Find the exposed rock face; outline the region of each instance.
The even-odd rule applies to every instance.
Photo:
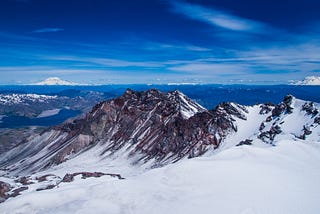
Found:
[[[247,140],[242,141],[235,146],[249,145],[252,145],[252,141],[254,140],[245,139]]]
[[[281,115],[279,114],[286,113],[291,114],[293,109],[292,105],[291,107],[293,97],[291,96],[293,95],[288,95],[284,97],[284,101],[277,105],[275,107],[272,111],[272,116],[275,117],[277,117]]]
[[[271,103],[266,103],[261,105],[260,106],[260,112],[258,113],[263,114],[268,114],[271,110],[272,112],[272,109],[275,105]]]
[[[273,141],[276,135],[280,134],[282,131],[280,126],[276,125],[275,126],[271,126],[270,130],[266,131],[260,133],[260,135],[258,135],[258,139],[259,138],[265,142],[268,143],[273,143]]]
[[[99,172],[76,172],[78,173],[73,173],[71,174],[67,173],[63,178],[61,181],[61,182],[65,182],[68,183],[74,181],[74,177],[79,175],[83,176],[80,178],[85,179],[91,177],[99,177],[107,175],[113,177],[115,177],[119,179],[125,179],[119,174],[115,174]]]
[[[84,117],[48,130],[5,154],[4,158],[0,158],[0,167],[6,167],[12,172],[31,172],[38,171],[63,162],[89,148],[98,145],[104,148],[100,155],[104,156],[111,155],[124,148],[130,157],[134,157],[134,163],[143,163],[153,159],[155,165],[177,161],[185,157],[194,157],[202,155],[210,148],[216,148],[229,133],[238,130],[233,118],[246,119],[246,108],[237,104],[223,103],[210,112],[178,91],[163,93],[154,89],[143,92],[138,92],[128,89],[123,95],[115,99],[99,103]],[[15,163],[20,164],[17,168]]]
[[[318,114],[319,112],[317,108],[315,107],[313,102],[307,102],[302,106],[302,110],[305,111],[310,115],[314,116]]]
[[[10,184],[0,181],[0,203],[5,201],[8,197],[8,194],[7,193],[13,188],[10,185]]]
[[[20,195],[20,193],[28,189],[28,187],[26,186],[24,186],[16,188],[13,187],[9,184],[2,181],[0,181],[0,203],[4,202],[6,200],[11,197],[15,197],[19,195]],[[11,189],[12,191],[10,194]]]

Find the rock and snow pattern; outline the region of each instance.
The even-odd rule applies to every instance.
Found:
[[[26,104],[29,102],[45,102],[48,100],[56,99],[59,97],[55,96],[44,95],[34,94],[18,94],[12,93],[14,94],[0,94],[0,105],[11,105],[20,104],[18,103]]]
[[[268,103],[251,106],[243,106],[236,103],[221,103],[215,109],[207,110],[178,91],[163,93],[154,89],[144,92],[138,92],[128,89],[121,97],[99,103],[85,117],[54,127],[40,134],[32,136],[14,148],[0,156],[0,210],[4,213],[86,213],[93,212],[97,213],[267,213],[318,213],[320,206],[320,104],[301,100],[289,95],[279,104]]]

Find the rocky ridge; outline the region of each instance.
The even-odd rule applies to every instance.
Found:
[[[278,139],[286,139],[319,141],[320,131],[320,121],[319,104],[300,100],[290,95],[286,96],[282,102],[278,104],[266,103],[253,106],[244,106],[234,103],[223,102],[211,110],[207,110],[178,91],[163,93],[154,89],[143,92],[139,92],[128,89],[123,95],[118,98],[101,102],[83,117],[45,130],[41,133],[30,136],[18,145],[3,154],[0,158],[0,172],[3,179],[0,183],[0,203],[10,198],[18,196],[26,192],[50,190],[71,182],[76,179],[97,178],[104,176],[114,177],[120,180],[125,178],[117,173],[105,173],[100,171],[90,172],[92,166],[96,166],[97,161],[80,171],[73,167],[69,168],[66,164],[72,162],[77,166],[84,163],[80,161],[91,162],[86,153],[92,150],[99,151],[93,153],[99,162],[107,163],[116,157],[121,157],[128,160],[129,164],[140,167],[159,167],[165,164],[176,162],[184,158],[191,158],[203,155],[208,151],[213,151],[218,148],[224,149],[221,145],[242,146],[248,146],[261,144],[275,146]],[[62,166],[62,171],[56,171],[58,166]],[[111,168],[102,168],[96,167],[95,170]],[[79,164],[76,159],[80,158]]]
[[[143,163],[152,160],[155,166],[176,161],[186,157],[194,157],[202,155],[210,148],[217,148],[227,134],[237,130],[233,117],[245,118],[245,108],[239,105],[224,103],[209,111],[187,97],[179,91],[164,93],[154,89],[143,92],[138,92],[128,89],[123,95],[115,99],[102,102],[98,104],[84,117],[49,129],[40,134],[27,139],[15,148],[4,154],[0,161],[0,166],[15,174],[24,172],[28,173],[45,169],[53,165],[57,165],[90,148],[98,145],[103,148],[100,156],[109,156],[123,149],[127,152],[133,163]]]
[[[276,138],[280,135],[284,135],[298,139],[317,138],[319,131],[319,104],[298,100],[290,95],[286,96],[283,102],[276,105],[271,103],[262,104],[251,107],[244,106],[234,103],[222,103],[212,110],[207,110],[178,91],[163,93],[155,89],[139,92],[128,89],[123,95],[115,99],[105,101],[98,104],[88,113],[83,117],[64,124],[47,129],[40,134],[29,137],[17,146],[4,154],[0,158],[0,167],[9,175],[27,175],[31,173],[38,172],[60,164],[80,155],[93,148],[99,148],[99,156],[103,159],[119,155],[127,158],[133,165],[149,163],[150,167],[157,167],[169,163],[175,162],[184,158],[191,158],[203,155],[207,151],[216,149],[231,136],[238,135],[239,124],[245,124],[255,127],[254,134],[237,136],[232,145],[250,145],[258,141],[273,145]],[[248,117],[263,118],[258,120],[253,120],[254,125],[246,123]],[[298,122],[293,128],[290,123],[298,118]]]

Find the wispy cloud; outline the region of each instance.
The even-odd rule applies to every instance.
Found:
[[[222,28],[224,29],[236,31],[255,32],[255,33],[262,32],[266,26],[265,24],[252,20],[240,17],[227,12],[222,11],[214,8],[210,8],[204,7],[200,5],[188,3],[180,1],[173,1],[172,3],[174,12],[181,14],[191,19],[200,21],[205,22],[216,27]]]
[[[163,67],[162,63],[158,61],[132,61],[119,59],[105,58],[82,57],[77,56],[55,56],[51,57],[44,57],[44,59],[55,60],[55,61],[74,62],[89,63],[88,65],[92,64],[109,67],[135,67],[150,68]]]
[[[168,69],[174,71],[205,77],[206,75],[209,81],[211,76],[212,77],[216,78],[223,77],[226,81],[231,74],[234,78],[238,77],[249,78],[266,81],[275,79],[275,75],[277,75],[277,80],[284,83],[288,77],[295,79],[299,78],[300,79],[308,75],[314,75],[315,73],[320,71],[320,58],[317,54],[320,50],[320,46],[314,43],[300,43],[302,44],[284,45],[279,45],[276,47],[266,47],[254,48],[247,50],[230,50],[227,55],[223,55],[219,54],[209,58],[201,58],[193,60],[177,61],[171,65]]]
[[[62,28],[40,28],[42,29],[38,29],[31,32],[34,33],[42,33],[55,32],[64,31],[64,29]]]

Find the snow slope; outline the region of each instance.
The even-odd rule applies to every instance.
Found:
[[[255,146],[248,146],[232,147],[213,156],[190,159],[138,174],[127,174],[126,180],[119,180],[108,177],[77,179],[71,183],[61,183],[58,188],[39,192],[30,190],[15,198],[10,198],[4,203],[0,204],[1,213],[7,214],[18,213],[114,213],[217,213],[239,214],[258,213],[264,214],[273,213],[286,213],[290,214],[301,213],[318,213],[320,206],[320,144],[302,141],[282,140],[274,147],[263,148]],[[104,170],[116,171],[117,167],[110,166]],[[72,168],[65,167],[55,170],[65,170],[72,171]],[[83,165],[87,165],[84,160]]]

